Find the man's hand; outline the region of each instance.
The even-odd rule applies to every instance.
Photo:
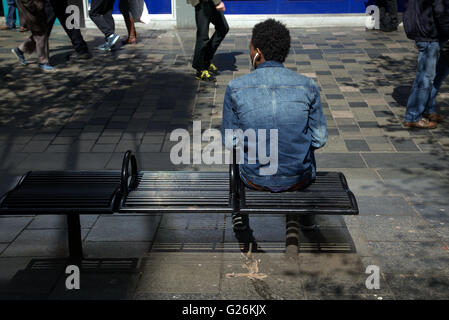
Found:
[[[224,2],[221,2],[220,4],[216,6],[216,8],[219,12],[220,11],[224,12],[226,9]]]

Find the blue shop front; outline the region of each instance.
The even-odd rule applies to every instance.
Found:
[[[224,0],[227,7],[226,14],[277,14],[329,14],[364,13],[366,6],[376,1],[358,0]],[[145,0],[147,6],[149,10],[150,14],[172,14],[175,1],[169,0]],[[398,3],[401,11],[405,0],[399,0]],[[119,14],[118,5],[118,0],[115,5],[115,13]]]

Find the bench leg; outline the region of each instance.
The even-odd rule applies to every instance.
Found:
[[[75,260],[81,260],[83,257],[82,244],[81,231],[80,218],[79,214],[67,214],[68,232],[68,239],[69,253],[70,259]]]
[[[296,215],[291,215],[287,214],[286,217],[286,253],[287,255],[296,257],[298,253],[299,241],[299,227],[298,216]]]

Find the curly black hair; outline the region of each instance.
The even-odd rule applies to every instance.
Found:
[[[259,48],[267,61],[272,60],[280,62],[284,62],[289,53],[291,40],[290,33],[286,26],[282,23],[273,19],[269,19],[255,25],[253,29],[251,42],[255,48]]]

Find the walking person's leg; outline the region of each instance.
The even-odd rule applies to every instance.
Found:
[[[50,0],[46,0],[45,5],[45,11],[47,26],[47,33],[49,37],[50,35],[52,30],[55,22],[56,20],[56,14],[53,6]],[[61,23],[63,23],[62,20]]]
[[[134,18],[132,17],[130,13],[129,0],[120,0],[119,5],[119,9],[122,14],[124,18],[128,33],[128,38],[121,43],[125,44],[135,44],[137,41],[137,36],[135,28]]]
[[[66,21],[69,16],[69,14],[65,12],[68,5],[68,0],[51,0],[50,2],[55,14],[55,17],[57,17],[61,23],[68,37],[69,37],[76,52],[76,57],[79,57],[81,59],[86,59],[90,58],[89,52],[87,44],[84,40],[80,29],[74,28],[67,28]],[[73,54],[70,58],[74,58]]]
[[[37,58],[39,66],[40,65],[45,65],[49,63],[49,49],[48,34],[36,35],[36,34],[32,36],[35,43]]]
[[[17,6],[15,0],[7,0],[8,11],[6,15],[5,16],[5,25],[0,27],[1,30],[6,30],[15,29],[16,27],[16,12]]]
[[[405,116],[405,126],[421,128],[432,128],[436,127],[436,123],[423,120],[422,116],[431,93],[436,73],[436,67],[439,56],[439,42],[417,42],[416,44],[419,50],[418,58],[417,71],[416,75],[408,101]]]
[[[91,8],[88,14],[100,30],[105,36],[105,43],[97,48],[103,51],[110,51],[117,41],[118,41],[119,37],[115,32],[115,24],[112,15],[114,0],[91,0]]]
[[[436,69],[436,75],[433,84],[431,93],[425,109],[422,115],[432,121],[439,122],[443,120],[444,116],[438,113],[436,102],[436,97],[440,89],[443,82],[449,74],[449,61],[442,55],[440,55]],[[445,44],[443,42],[439,44],[441,47]]]
[[[213,81],[216,79],[208,72],[206,63],[205,58],[207,47],[210,40],[209,37],[209,30],[210,18],[212,14],[212,8],[208,2],[200,2],[195,8],[195,17],[197,29],[196,34],[196,41],[193,60],[192,67],[197,70],[196,77],[198,80]]]
[[[20,32],[24,32],[28,31],[28,29],[25,23],[25,19],[23,15],[23,13],[20,7],[17,5],[19,18],[20,28]],[[14,0],[16,1],[18,0]],[[17,4],[17,2],[15,3]]]
[[[228,32],[229,32],[229,27],[225,17],[222,11],[218,11],[214,7],[215,11],[212,11],[211,21],[215,27],[215,31],[206,48],[205,57],[205,61],[206,65],[209,69],[209,71],[217,72],[216,68],[213,64],[211,65],[212,60],[218,48]],[[211,70],[211,68],[214,69],[216,70]]]
[[[105,21],[107,25],[106,31],[105,33],[106,37],[111,36],[109,35],[115,34],[115,23],[112,14],[113,12],[114,0],[107,0],[106,9],[106,10],[103,16]]]

